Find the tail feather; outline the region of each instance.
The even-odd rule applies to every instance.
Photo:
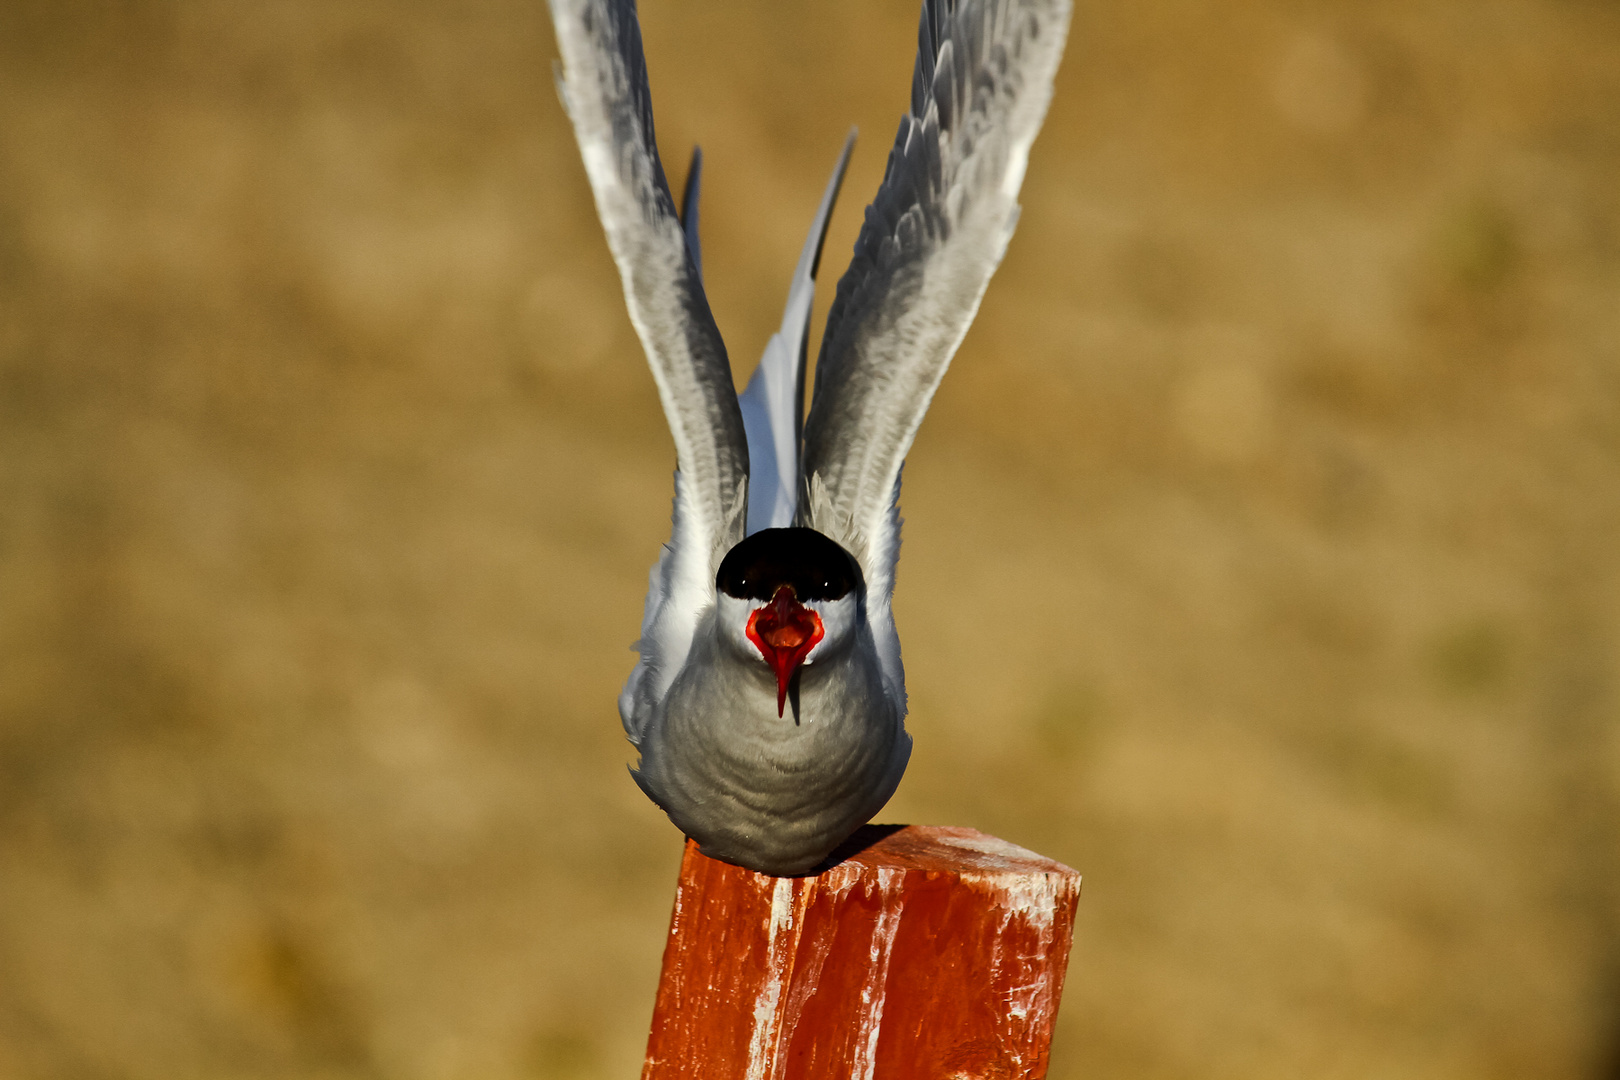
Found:
[[[797,508],[809,323],[817,271],[831,212],[846,170],[856,134],[850,131],[810,229],[791,284],[781,327],[767,344],[762,360],[739,398],[748,445],[750,468],[746,533],[792,525]]]
[[[699,206],[701,189],[702,151],[700,146],[694,146],[693,152],[683,191],[679,215],[689,252],[700,282],[702,278],[702,269],[699,233]]]

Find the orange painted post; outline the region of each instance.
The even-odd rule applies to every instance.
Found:
[[[817,875],[779,879],[708,859],[689,841],[683,861],[642,1080],[942,1080],[955,1077],[1038,1078],[1046,1074],[1050,1039],[1069,954],[1080,876],[1068,867],[974,830],[961,828],[866,826],[845,846],[843,860]]]

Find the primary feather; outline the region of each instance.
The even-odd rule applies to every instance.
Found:
[[[672,539],[653,571],[638,649],[642,656],[619,702],[629,736],[638,737],[637,701],[662,696],[685,660],[701,612],[714,601],[713,575],[724,552],[741,537],[748,468],[746,437],[724,346],[706,300],[695,258],[673,200],[656,146],[647,74],[633,1],[553,0],[551,7],[563,64],[558,80],[559,93],[573,123],[600,218],[621,276],[629,313],[651,367],[676,447],[677,469]]]
[[[881,186],[865,217],[850,267],[838,284],[819,355],[812,405],[805,429],[803,479],[810,497],[799,509],[799,519],[845,544],[860,559],[872,595],[888,602],[898,550],[897,494],[902,465],[933,394],[973,318],[1017,222],[1017,198],[1030,148],[1046,112],[1068,25],[1070,0],[928,0],[922,12],[909,111],[902,119]]]

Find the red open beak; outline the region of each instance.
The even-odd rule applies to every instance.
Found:
[[[792,586],[784,585],[778,588],[769,604],[751,613],[746,628],[747,637],[758,648],[777,676],[779,717],[783,715],[789,683],[810,651],[824,637],[824,628],[818,615],[798,602]]]

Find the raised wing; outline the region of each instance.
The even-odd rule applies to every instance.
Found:
[[[1044,117],[1068,28],[1070,0],[925,0],[909,112],[902,120],[883,181],[858,237],[851,266],[840,281],[823,340],[805,437],[803,475],[808,496],[799,507],[799,519],[845,544],[857,556],[867,577],[870,602],[887,605],[898,548],[897,494],[901,467],[934,392],[969,325],[1017,222],[1017,199],[1029,150]]]
[[[634,0],[551,0],[550,6],[563,65],[558,77],[558,91],[573,123],[602,224],[621,276],[629,313],[652,369],[677,452],[672,539],[651,574],[638,651],[642,655],[619,700],[621,715],[632,742],[686,660],[701,612],[714,600],[714,576],[720,559],[742,536],[749,459],[744,429],[725,350],[701,286],[696,238],[697,161],[690,187],[690,245],[656,149],[647,74]]]
[[[845,174],[856,134],[850,131],[808,233],[790,287],[781,327],[768,343],[762,358],[740,399],[745,424],[751,466],[746,533],[793,524],[800,486],[799,461],[804,409],[804,384],[809,324],[819,262],[832,208]]]
[[[739,507],[737,494],[748,472],[746,440],[723,342],[713,319],[656,147],[645,60],[633,0],[551,0],[551,10],[563,63],[557,86],[575,130],[606,237],[621,275],[629,313],[652,369],[672,434],[694,526],[709,534],[708,547],[719,542]]]

